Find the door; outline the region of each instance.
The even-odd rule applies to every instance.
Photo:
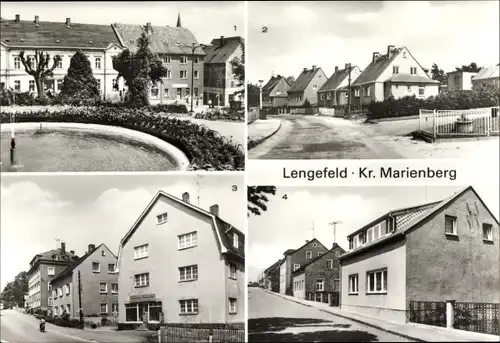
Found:
[[[147,323],[149,319],[148,306],[148,304],[146,303],[140,303],[138,304],[139,316],[139,321],[141,321],[145,323]]]
[[[182,88],[177,88],[177,100],[181,100],[182,94]]]

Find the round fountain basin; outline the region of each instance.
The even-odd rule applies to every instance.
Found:
[[[92,172],[131,171],[171,171],[186,170],[189,164],[189,160],[182,151],[170,144],[160,139],[144,133],[123,128],[91,124],[61,123],[20,123],[18,124],[2,124],[0,137],[1,145],[1,171],[38,172]],[[16,146],[14,150],[14,164],[11,163],[11,140],[13,126]]]

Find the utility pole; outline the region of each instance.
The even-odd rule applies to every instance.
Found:
[[[351,63],[349,63],[348,66],[348,113],[347,111],[348,116],[350,115],[351,111]]]
[[[315,223],[313,219],[312,234],[312,239],[316,238],[315,237]]]
[[[79,306],[79,317],[80,323],[79,321],[80,327],[82,330],[84,327],[82,303],[81,291],[82,291],[80,270],[79,272],[78,270],[78,288]]]
[[[334,221],[330,223],[329,224],[333,226],[333,243],[336,243],[336,225],[342,222],[339,221]]]

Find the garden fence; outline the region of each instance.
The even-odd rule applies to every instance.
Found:
[[[455,110],[429,110],[421,109],[419,112],[419,131],[424,133],[430,136],[434,139],[442,137],[453,137],[482,136],[499,135],[499,107],[488,107],[486,108]]]
[[[328,108],[320,107],[319,110],[319,114],[321,115],[330,116],[334,116],[335,114],[335,109],[333,108]]]
[[[409,320],[411,322],[435,326],[446,327],[446,302],[420,301],[410,301]]]
[[[247,120],[248,124],[250,124],[257,120],[259,117],[259,109],[257,108],[249,108],[247,112]]]
[[[174,324],[167,324],[166,326],[161,328],[158,332],[158,339],[159,343],[173,342],[178,343],[216,342],[232,343],[233,342],[237,343],[246,342],[244,326],[239,327],[222,325],[223,326],[212,327],[209,325],[199,325],[195,324],[191,325],[182,324],[178,325]]]

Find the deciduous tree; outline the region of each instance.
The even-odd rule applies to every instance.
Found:
[[[43,50],[35,49],[34,61],[27,59],[25,51],[20,51],[19,56],[27,74],[31,75],[34,78],[38,96],[42,98],[46,96],[45,93],[44,86],[45,80],[49,77],[53,76],[53,71],[57,66],[62,59],[60,55],[55,55],[52,59],[53,63],[50,68],[49,65],[51,58],[50,54],[44,52]]]
[[[269,200],[269,195],[276,195],[276,186],[249,186],[247,192],[247,214],[261,215],[263,211],[267,211],[267,203]]]
[[[447,81],[447,76],[444,70],[440,69],[436,63],[435,62],[432,66],[431,71],[431,78],[438,81],[442,84],[446,83]]]

